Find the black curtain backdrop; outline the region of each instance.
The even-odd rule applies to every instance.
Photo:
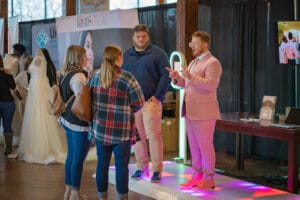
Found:
[[[199,23],[198,28],[211,34],[212,42],[210,50],[222,63],[223,73],[218,92],[218,96],[221,110],[221,112],[249,112],[258,114],[261,106],[263,96],[268,95],[277,96],[276,113],[284,113],[287,106],[295,106],[294,76],[295,70],[293,66],[277,64],[275,61],[275,54],[277,50],[275,47],[274,20],[293,20],[293,0],[200,0],[198,9],[199,13],[198,19]],[[168,55],[176,49],[175,39],[176,33],[175,23],[173,19],[176,14],[176,8],[174,4],[169,6],[158,6],[140,9],[138,10],[140,23],[146,24],[150,29],[152,41],[168,52]],[[245,149],[245,154],[249,156],[259,156],[263,158],[270,159],[287,160],[287,144],[283,142],[251,136],[244,136]],[[235,134],[220,132],[216,132],[215,137],[215,143],[216,149],[231,153],[235,153]],[[171,11],[172,16],[168,16]]]
[[[211,50],[214,55],[219,58],[223,68],[223,73],[222,78],[218,92],[218,96],[221,108],[221,112],[243,112],[258,113],[261,105],[263,96],[266,95],[277,96],[276,113],[284,113],[287,106],[295,106],[295,99],[294,82],[295,70],[293,66],[281,65],[275,62],[275,55],[278,51],[275,47],[274,20],[293,20],[293,0],[275,0],[271,1],[259,0],[215,0],[210,2],[211,13],[214,13],[211,18],[211,31],[212,43]],[[251,136],[244,136],[245,148],[245,154],[250,155],[261,156],[274,159],[287,160],[287,144],[283,142]],[[216,149],[234,152],[235,148],[235,135],[219,132],[217,132],[215,138]]]
[[[167,4],[167,5],[148,7],[138,9],[138,13],[139,23],[142,23],[148,26],[150,32],[150,36],[151,42],[155,44],[161,48],[165,50],[168,56],[176,49],[176,4]]]

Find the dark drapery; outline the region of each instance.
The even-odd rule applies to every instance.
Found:
[[[258,113],[262,102],[262,97],[265,95],[277,96],[276,113],[285,113],[285,106],[295,106],[294,76],[295,70],[293,66],[276,64],[274,55],[278,52],[275,48],[274,20],[293,20],[293,0],[274,0],[270,1],[260,0],[215,0],[210,2],[211,10],[213,14],[211,18],[211,35],[213,40],[211,50],[216,57],[220,59],[223,67],[223,74],[218,93],[221,110],[223,112],[245,112]],[[245,152],[251,155],[259,155],[273,158],[286,159],[286,143],[283,142],[250,136],[245,136]],[[216,148],[234,151],[235,136],[229,134],[217,133],[215,139]]]
[[[294,106],[294,101],[291,97],[293,94],[293,85],[287,84],[289,78],[289,72],[292,67],[284,65],[276,64],[274,56],[275,51],[274,42],[274,30],[273,21],[276,19],[287,20],[291,20],[292,6],[292,0],[280,0],[270,2],[263,0],[215,0],[211,2],[211,9],[213,14],[211,18],[211,29],[212,43],[211,50],[221,61],[224,70],[219,90],[220,103],[223,112],[242,111],[258,113],[260,108],[263,95],[274,95],[278,97],[276,111],[280,113],[284,112],[285,106]]]
[[[199,14],[198,18],[199,24],[199,30],[204,30],[211,34],[212,42],[210,50],[221,62],[223,69],[223,73],[218,92],[218,96],[221,110],[221,112],[245,112],[258,113],[261,105],[263,96],[268,95],[277,96],[276,113],[284,113],[287,106],[294,106],[294,83],[295,69],[291,66],[276,64],[274,55],[278,51],[275,49],[274,28],[274,20],[293,20],[293,0],[204,0],[199,2]],[[167,51],[169,56],[176,47],[175,41],[176,33],[174,18],[175,19],[176,7],[160,6],[139,9],[139,18],[140,22],[146,24],[150,29],[152,41]],[[278,159],[286,159],[286,143],[278,141],[250,136],[244,136],[245,154]],[[224,150],[228,152],[234,152],[235,144],[235,135],[221,132],[215,133],[215,145],[217,150]],[[171,23],[174,28],[170,28],[170,21]],[[172,16],[168,16],[171,11]]]
[[[140,22],[148,26],[150,33],[150,37],[152,42],[161,48],[165,50],[169,57],[172,51],[176,50],[176,4],[168,4],[166,5],[157,6],[142,8],[138,9],[139,24]]]

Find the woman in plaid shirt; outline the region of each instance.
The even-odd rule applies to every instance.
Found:
[[[123,55],[121,47],[110,45],[104,49],[103,56],[104,60],[101,67],[91,78],[88,84],[91,88],[92,100],[92,108],[93,118],[88,136],[90,140],[96,143],[98,160],[96,172],[96,180],[99,197],[101,199],[107,199],[108,183],[108,172],[112,151],[114,154],[116,169],[116,186],[118,194],[118,199],[128,199],[128,167],[130,156],[130,152],[132,140],[135,136],[134,130],[135,132],[133,114],[139,110],[143,106],[144,98],[141,88],[134,76],[130,73],[121,69],[123,62]]]

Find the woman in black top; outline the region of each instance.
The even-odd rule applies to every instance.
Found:
[[[15,92],[15,93],[20,99],[22,97],[18,96],[19,93],[15,90],[16,86],[13,76],[5,71],[3,63],[3,59],[1,55],[0,56],[0,92],[1,90],[0,97],[0,116],[2,119],[3,128],[4,132],[3,132],[5,139],[5,146],[6,144],[5,152],[5,156],[9,155],[12,151],[12,143],[13,131],[11,126],[12,120],[15,110],[15,104],[14,99],[11,93],[11,91]]]

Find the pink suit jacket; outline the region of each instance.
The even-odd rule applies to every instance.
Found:
[[[196,58],[189,64],[188,69],[191,73],[191,78],[189,79],[181,77],[177,82],[177,85],[185,88],[185,101],[182,107],[182,112],[185,117],[191,120],[203,120],[220,119],[220,114],[219,105],[216,94],[222,72],[222,68],[220,62],[208,52],[201,60],[195,61],[199,58]],[[198,63],[194,66],[193,66],[196,61]]]

